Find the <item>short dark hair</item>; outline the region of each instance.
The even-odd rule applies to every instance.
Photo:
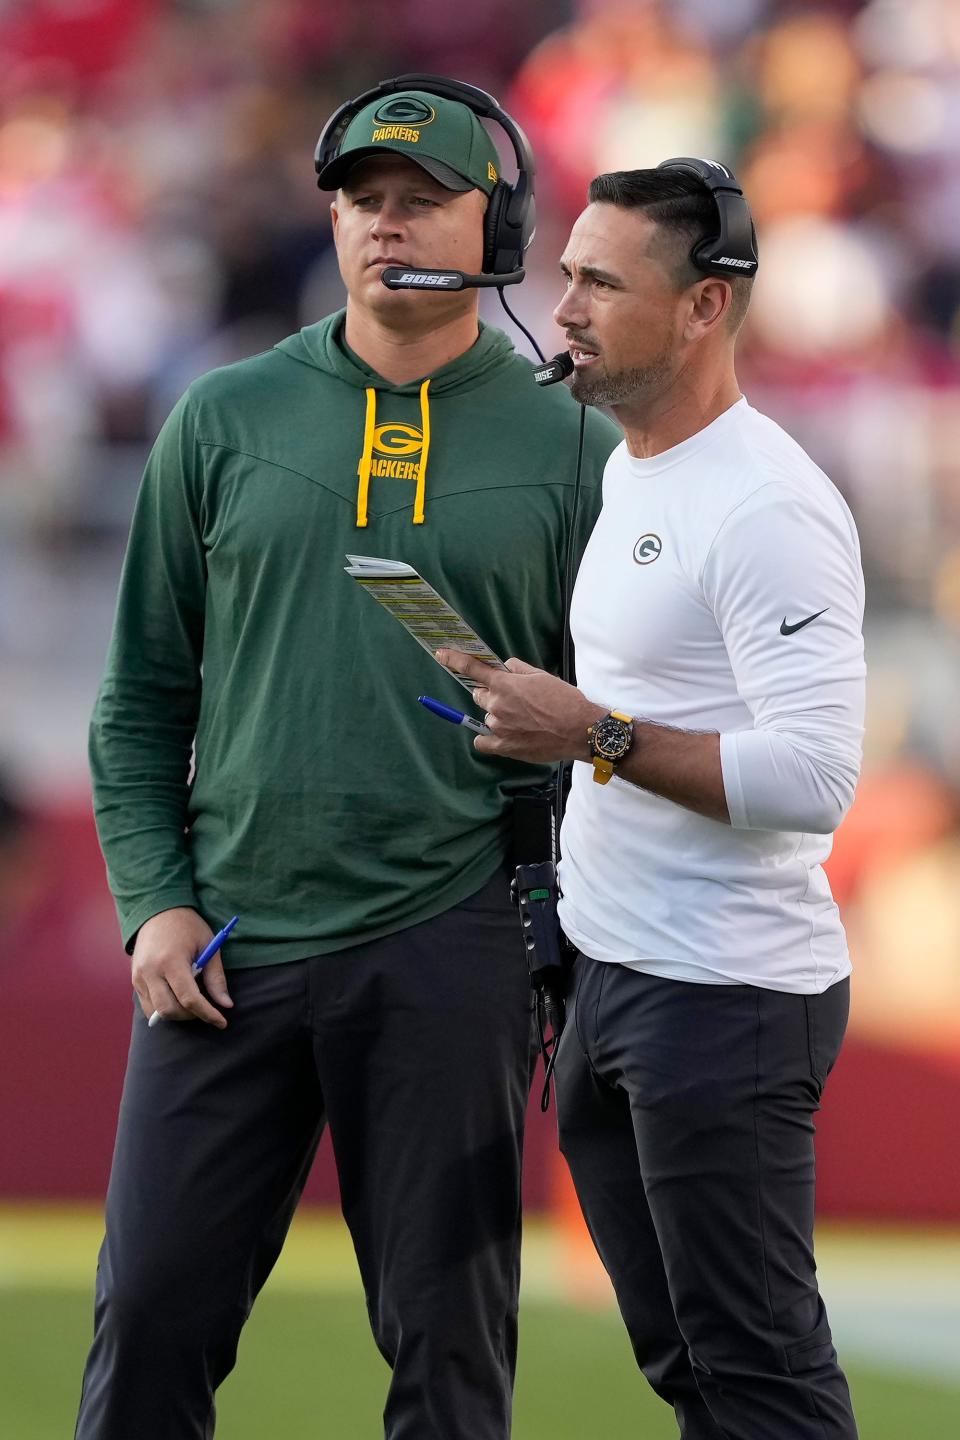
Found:
[[[715,237],[718,232],[717,207],[707,187],[693,175],[680,171],[649,168],[600,174],[589,183],[588,202],[614,205],[628,209],[638,209],[665,233],[665,240],[677,239],[663,256],[679,290],[685,288],[705,276],[690,260],[691,252],[701,241]],[[729,327],[735,333],[740,328],[748,307],[752,290],[752,276],[729,277],[732,293]]]

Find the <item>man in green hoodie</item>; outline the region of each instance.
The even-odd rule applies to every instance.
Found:
[[[213,1434],[214,1392],[233,1365],[240,1329],[279,1252],[325,1124],[331,1129],[344,1213],[355,1244],[376,1342],[394,1372],[384,1413],[388,1440],[502,1440],[509,1432],[516,1344],[521,1150],[531,1051],[529,988],[507,882],[513,796],[550,772],[505,759],[492,771],[461,730],[439,723],[415,702],[424,690],[457,705],[466,695],[344,571],[344,555],[357,550],[413,564],[501,655],[522,654],[549,671],[560,666],[563,572],[576,474],[578,411],[563,386],[541,391],[504,334],[478,323],[476,293],[391,292],[380,281],[385,266],[485,268],[484,213],[501,184],[499,156],[471,108],[421,90],[385,117],[376,101],[359,109],[319,182],[337,194],[331,209],[347,307],[257,357],[209,374],[190,387],[165,424],[147,466],[132,525],[111,649],[91,728],[96,817],[137,998],[97,1282],[95,1337],[85,1373],[77,1440],[196,1440]],[[600,471],[619,434],[602,415],[587,416],[576,554],[598,510]],[[238,928],[197,980],[190,966],[215,929],[236,912]]]

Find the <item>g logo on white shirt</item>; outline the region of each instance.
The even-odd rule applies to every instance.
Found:
[[[660,537],[653,533],[649,533],[640,537],[633,548],[633,560],[640,565],[646,565],[655,561],[662,552],[662,543]]]

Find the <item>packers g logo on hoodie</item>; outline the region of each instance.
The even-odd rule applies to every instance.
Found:
[[[375,476],[389,476],[395,478],[412,478],[416,480],[412,520],[417,525],[424,523],[426,475],[431,436],[429,398],[430,376],[420,384],[419,393],[421,428],[396,422],[378,425],[376,419],[376,389],[370,386],[365,387],[365,414],[363,448],[358,466],[357,527],[362,528],[368,524],[368,504],[371,479]],[[419,449],[419,460],[401,458],[415,455]]]
[[[374,457],[371,461],[370,476],[414,480],[418,477],[419,462],[407,457],[420,456],[423,444],[423,431],[415,426],[398,422],[389,422],[375,426],[373,436],[373,447]]]

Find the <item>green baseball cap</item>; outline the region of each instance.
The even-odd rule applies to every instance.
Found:
[[[345,130],[337,156],[318,172],[318,185],[323,190],[339,189],[351,167],[359,160],[387,152],[401,155],[414,161],[443,186],[459,192],[477,188],[489,196],[500,176],[500,163],[497,151],[477,116],[466,105],[422,91],[410,90],[378,98],[359,111]]]

